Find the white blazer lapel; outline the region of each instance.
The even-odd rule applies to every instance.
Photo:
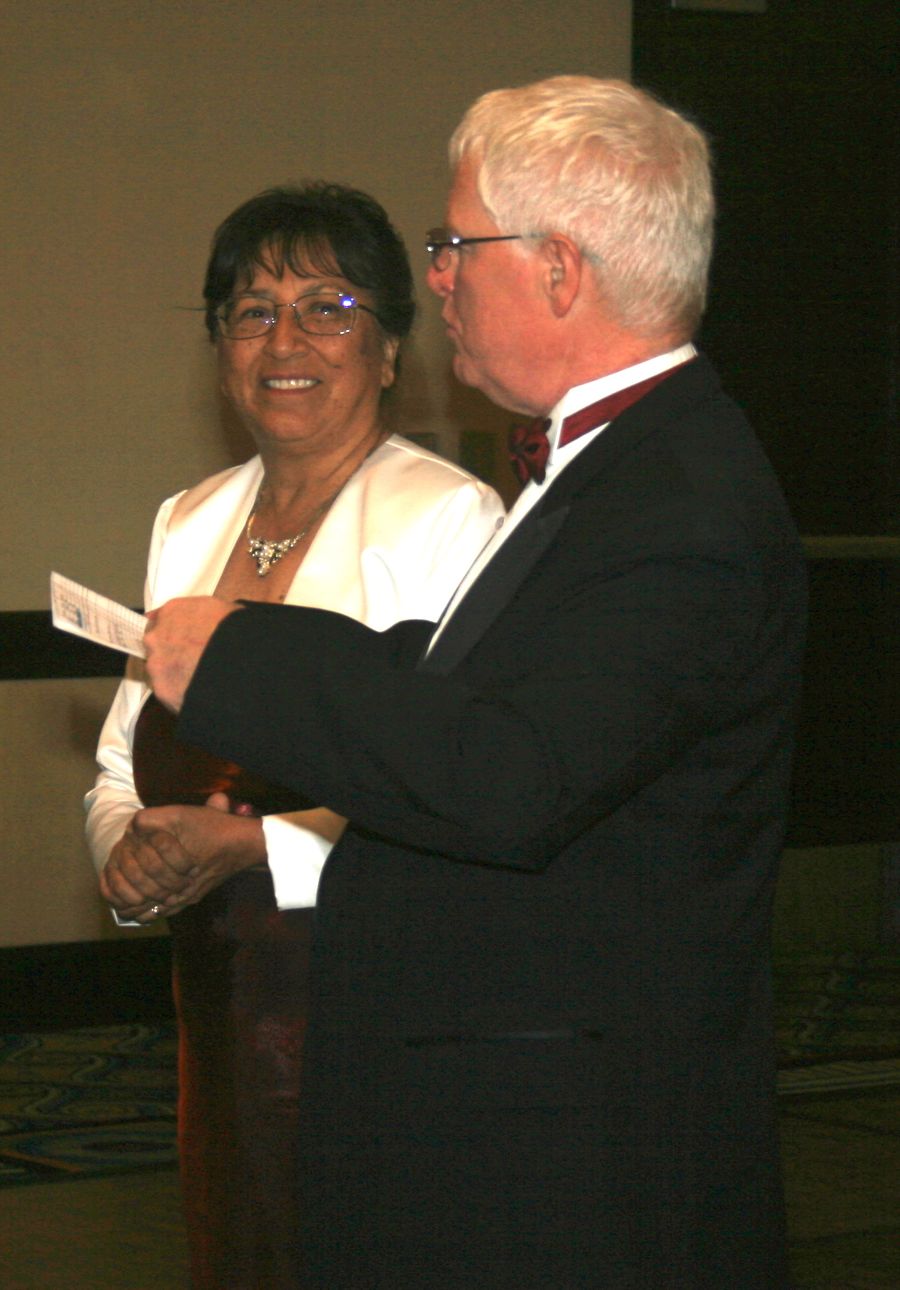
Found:
[[[161,553],[153,589],[153,601],[156,606],[175,596],[189,594],[208,595],[213,593],[232,550],[247,521],[262,475],[262,466],[257,457],[242,466],[219,474],[179,497],[173,508]]]

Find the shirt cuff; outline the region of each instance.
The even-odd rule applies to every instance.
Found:
[[[322,868],[332,848],[332,843],[318,834],[292,822],[290,816],[269,815],[263,817],[262,823],[267,853],[267,862],[272,878],[276,902],[280,910],[315,906],[318,883]]]
[[[145,926],[136,920],[127,920],[122,918],[115,909],[109,908],[114,922],[117,926],[126,928],[137,927],[139,928]]]

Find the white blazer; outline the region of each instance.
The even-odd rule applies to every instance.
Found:
[[[462,577],[502,521],[504,507],[494,491],[457,466],[395,435],[371,454],[345,486],[324,519],[287,593],[286,603],[334,610],[381,631],[404,618],[437,621]],[[263,473],[259,456],[168,499],[159,509],[152,533],[145,590],[145,608],[153,608],[176,596],[213,594],[228,559],[247,522]],[[85,800],[88,841],[99,872],[140,804],[134,785],[131,757],[133,733],[139,711],[149,691],[141,660],[130,660],[101,733],[97,755],[100,772]],[[314,905],[320,872],[332,844],[298,824],[290,814],[263,818],[269,865],[280,909]]]

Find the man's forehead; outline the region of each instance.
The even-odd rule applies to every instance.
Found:
[[[491,232],[495,230],[495,226],[478,193],[477,182],[479,166],[467,153],[461,160],[454,173],[447,201],[446,216],[448,228],[453,232],[468,235],[480,232]]]

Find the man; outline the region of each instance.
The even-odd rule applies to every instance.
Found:
[[[703,309],[713,213],[705,140],[690,123],[625,83],[562,77],[480,98],[450,142],[454,174],[444,229],[430,235],[430,284],[441,298],[458,377],[515,412],[548,419],[548,440],[533,426],[517,436],[518,461],[536,474],[435,631],[411,623],[381,635],[324,612],[188,600],[162,608],[147,635],[149,671],[162,701],[182,710],[180,734],[329,806],[353,822],[324,869],[318,897],[315,992],[307,1051],[304,1242],[310,1285],[334,1287],[536,1287],[647,1290],[753,1290],[785,1285],[772,1097],[773,1071],[768,954],[772,895],[783,826],[804,616],[802,553],[775,479],[743,417],[689,342]]]

